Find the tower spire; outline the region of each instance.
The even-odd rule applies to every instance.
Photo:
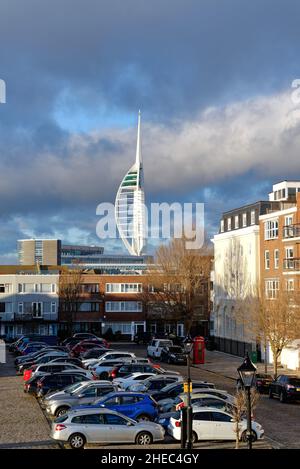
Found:
[[[141,154],[141,135],[140,131],[141,123],[141,112],[139,109],[138,116],[138,123],[137,138],[136,157],[136,163],[138,166],[141,162],[142,157]]]

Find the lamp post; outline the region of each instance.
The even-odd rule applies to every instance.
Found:
[[[187,383],[188,387],[187,392],[187,402],[186,421],[187,429],[186,434],[187,436],[185,446],[186,449],[192,449],[193,445],[192,440],[192,415],[191,396],[190,389],[191,385],[190,366],[190,355],[193,348],[193,340],[189,333],[183,341],[185,351],[187,358]]]
[[[252,439],[251,416],[251,388],[253,385],[256,372],[256,368],[252,362],[247,352],[243,362],[241,366],[237,370],[244,389],[247,393],[247,441],[248,449],[252,449]]]

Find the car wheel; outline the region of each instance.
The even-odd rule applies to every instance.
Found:
[[[270,388],[269,393],[269,398],[272,399],[273,399],[273,394]]]
[[[109,374],[106,372],[102,372],[100,375],[100,379],[103,380],[108,380],[109,378]]]
[[[68,407],[64,406],[65,407],[60,407],[56,410],[55,415],[57,417],[59,417],[65,414],[69,409]]]
[[[286,396],[285,396],[283,391],[281,391],[280,394],[279,399],[281,403],[285,403],[286,401]]]
[[[251,432],[251,441],[254,442],[257,440],[257,435],[255,431],[253,429]],[[248,441],[247,436],[247,432],[246,430],[242,433],[241,437],[241,441],[246,442]]]
[[[152,443],[153,439],[153,438],[151,434],[147,432],[140,432],[137,436],[135,442],[139,445],[149,445]]]
[[[149,415],[145,414],[142,414],[136,418],[137,422],[150,421],[151,419]]]
[[[76,433],[72,435],[71,435],[68,440],[70,445],[72,449],[83,449],[86,441],[84,436],[82,434]]]
[[[196,432],[194,430],[192,433],[192,443],[194,444],[198,441],[198,437]]]

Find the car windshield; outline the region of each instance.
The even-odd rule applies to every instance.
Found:
[[[299,386],[300,388],[300,378],[290,378],[289,380],[289,384],[296,386]]]
[[[171,390],[172,389],[177,386],[178,383],[171,383],[167,385],[160,390],[163,392],[167,392]]]
[[[65,388],[64,387],[64,392],[67,393],[71,393],[71,394],[75,391],[79,389],[79,388],[84,385],[83,384],[82,382],[78,383],[74,383],[70,385]]]

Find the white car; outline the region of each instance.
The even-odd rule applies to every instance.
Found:
[[[140,383],[152,376],[157,376],[157,374],[153,373],[152,373],[135,372],[123,378],[117,378],[113,380],[113,383],[116,384],[122,388],[122,389],[127,390],[131,385],[135,384]]]
[[[122,352],[114,351],[112,352],[107,352],[98,359],[99,364],[100,363],[106,360],[117,360],[120,358],[136,359],[136,357],[134,353],[128,352]]]
[[[236,431],[235,433],[236,424],[233,419],[231,414],[214,408],[209,408],[193,407],[193,417],[192,438],[193,444],[199,440],[236,440]],[[181,441],[181,417],[179,414],[177,418],[171,416],[168,427],[168,433],[176,440]],[[259,423],[253,421],[251,422],[252,430],[252,436],[253,440],[262,439],[264,435],[264,431],[262,427]],[[244,419],[239,422],[240,430],[240,438],[242,441],[246,441],[247,421]]]
[[[147,355],[150,357],[156,358],[160,358],[161,356],[161,352],[164,347],[169,347],[173,346],[173,344],[172,340],[166,339],[153,339],[147,348]]]
[[[50,362],[52,363],[43,364],[36,367],[33,371],[31,376],[34,377],[33,376],[45,374],[50,373],[63,372],[65,371],[70,372],[74,371],[79,372],[87,377],[87,379],[91,379],[94,377],[93,373],[89,371],[75,365],[68,363],[60,363]]]
[[[146,379],[142,382],[138,382],[129,386],[128,390],[134,392],[145,392],[158,391],[163,388],[172,383],[182,382],[184,378],[180,375],[168,374],[166,371],[166,373],[150,377]]]

